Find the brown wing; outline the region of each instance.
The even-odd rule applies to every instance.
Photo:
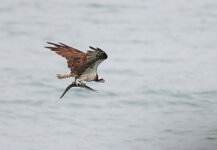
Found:
[[[83,65],[83,64],[87,62],[87,57],[86,53],[83,52],[71,47],[66,45],[62,43],[57,44],[49,42],[47,42],[47,43],[52,45],[56,47],[45,47],[48,48],[53,51],[54,51],[58,54],[65,58],[66,58],[68,65],[68,66],[71,70],[71,74],[77,75],[79,71]]]

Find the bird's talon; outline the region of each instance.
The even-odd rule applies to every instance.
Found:
[[[85,87],[85,84],[81,82],[82,83],[77,84],[80,85],[78,86]]]
[[[76,82],[72,82],[73,85],[77,86],[77,83]]]

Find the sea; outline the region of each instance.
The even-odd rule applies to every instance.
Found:
[[[0,0],[0,145],[0,150],[217,150],[217,0],[211,0],[82,0]],[[89,50],[89,46],[98,47],[102,49],[108,54],[108,58],[98,67],[98,75],[105,79],[105,83],[85,83],[98,92],[93,92],[83,88],[75,87],[71,88],[62,99],[58,100],[66,87],[73,82],[74,78],[58,79],[55,74],[66,74],[70,73],[65,59],[46,48],[48,41],[56,43],[61,42],[85,52]]]

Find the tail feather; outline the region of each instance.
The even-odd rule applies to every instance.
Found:
[[[60,74],[57,74],[57,78],[61,79],[66,78],[73,77],[75,75],[71,74],[64,75]]]

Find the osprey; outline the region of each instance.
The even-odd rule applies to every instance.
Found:
[[[99,48],[95,48],[91,46],[88,47],[93,50],[89,50],[85,53],[81,51],[64,44],[59,42],[59,44],[51,43],[52,42],[47,42],[47,43],[52,45],[55,47],[46,47],[53,51],[65,58],[66,58],[68,65],[69,69],[70,67],[71,73],[69,74],[64,75],[60,74],[57,74],[57,77],[60,79],[72,77],[75,79],[73,83],[75,85],[85,86],[84,85],[83,81],[92,82],[90,81],[103,82],[106,81],[102,78],[99,78],[98,74],[97,73],[97,68],[101,62],[103,62],[108,57],[106,53],[102,50]],[[77,84],[76,80],[78,80],[79,84]]]

